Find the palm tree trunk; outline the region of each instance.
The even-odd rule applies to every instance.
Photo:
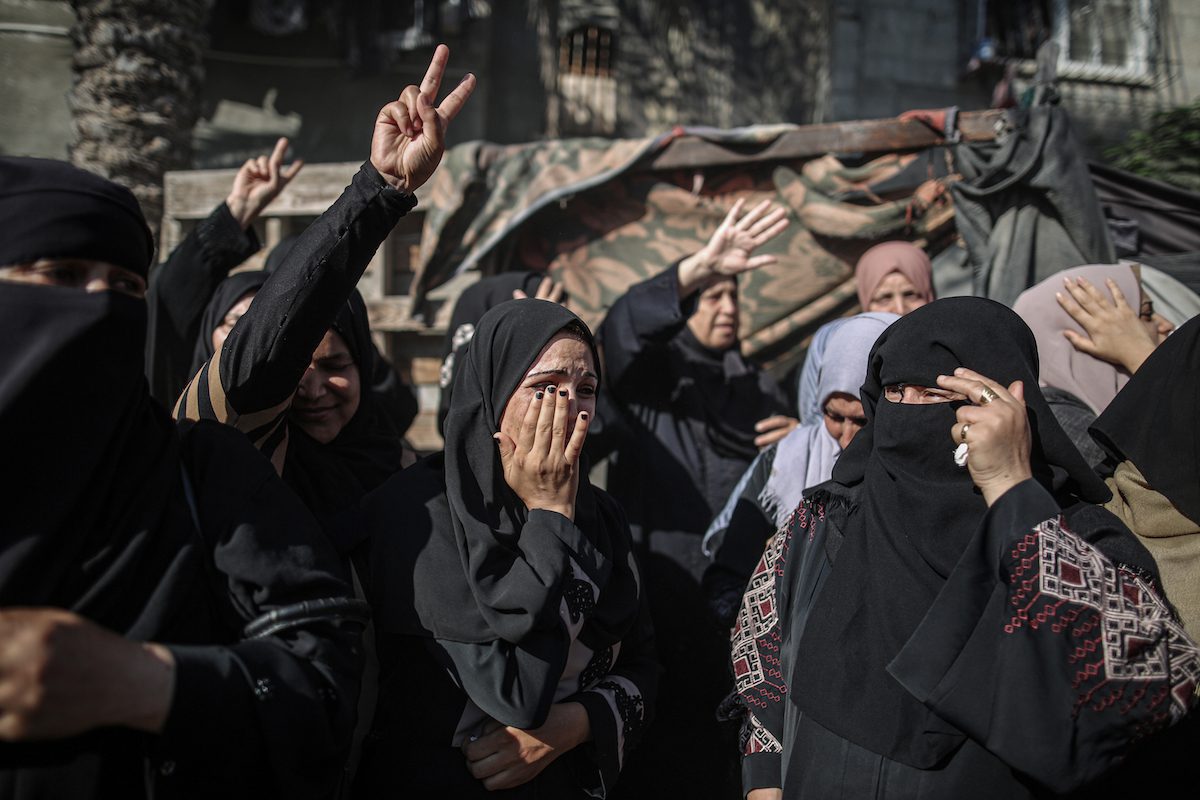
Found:
[[[164,171],[190,167],[192,130],[199,116],[204,75],[202,56],[207,40],[206,24],[212,0],[71,0],[77,19],[72,29],[74,85],[70,97],[74,134],[69,156],[74,164],[127,186],[138,197],[153,231],[158,229],[162,213]]]

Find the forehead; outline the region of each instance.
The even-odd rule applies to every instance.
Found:
[[[342,336],[333,329],[329,329],[326,334],[316,349],[313,354],[313,359],[317,360],[336,357],[350,354],[348,346]]]
[[[727,293],[737,294],[737,281],[732,277],[727,277],[717,280],[710,284],[701,292],[700,297],[704,298],[717,297]]]
[[[892,271],[881,280],[877,286],[877,290],[882,289],[894,290],[899,289],[908,289],[913,288],[912,282],[902,273],[898,271]]]
[[[830,410],[839,411],[844,410],[849,413],[856,413],[862,410],[862,404],[859,399],[840,392],[834,392],[829,395],[825,404]]]
[[[564,333],[559,333],[547,343],[526,372],[527,375],[544,371],[593,372],[595,368],[591,348],[579,339]]]

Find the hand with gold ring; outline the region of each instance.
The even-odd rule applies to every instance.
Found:
[[[989,506],[1012,487],[1033,476],[1030,461],[1031,437],[1024,397],[1024,386],[1019,380],[1006,387],[970,369],[959,367],[952,376],[938,376],[937,384],[940,388],[960,393],[967,397],[971,404],[961,406],[956,413],[957,421],[950,432],[953,441],[969,444],[970,452],[967,466],[973,480]]]

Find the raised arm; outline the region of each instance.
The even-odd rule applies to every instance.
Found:
[[[282,164],[288,145],[287,138],[280,137],[271,156],[248,159],[236,174],[228,197],[173,250],[168,259],[151,273],[147,293],[149,327],[146,346],[146,373],[152,396],[164,404],[173,404],[191,375],[189,370],[203,312],[219,284],[233,268],[258,251],[260,244],[252,226],[254,221],[299,172],[304,162],[298,160],[285,169]]]
[[[778,259],[772,255],[753,255],[755,251],[780,234],[789,225],[784,208],[765,200],[740,217],[745,201],[738,199],[703,248],[679,262],[678,285],[679,296],[682,300],[699,291],[710,281],[724,277],[732,277],[775,263]]]
[[[401,216],[417,203],[412,194],[431,176],[443,154],[446,128],[474,89],[475,79],[470,73],[436,108],[432,104],[439,88],[449,54],[445,46],[439,44],[421,86],[407,86],[398,99],[381,108],[375,123],[369,159],[333,206],[303,233],[283,264],[256,295],[254,303],[230,333],[221,351],[193,378],[176,407],[177,418],[213,418],[244,430],[263,450],[274,451],[282,441],[279,425],[312,355],[378,247]]]

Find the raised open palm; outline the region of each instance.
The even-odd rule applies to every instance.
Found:
[[[475,76],[469,72],[436,108],[433,104],[439,90],[449,56],[449,49],[444,45],[438,45],[420,86],[409,85],[402,92],[399,98],[381,109],[376,119],[371,146],[371,163],[386,181],[395,188],[411,193],[425,183],[439,164],[445,148],[445,134],[448,124],[457,115],[475,87]]]
[[[702,251],[711,263],[713,272],[722,275],[735,275],[775,262],[775,256],[753,256],[754,251],[783,231],[788,225],[785,209],[778,206],[772,207],[771,201],[763,201],[739,219],[738,216],[744,205],[744,200],[738,200],[731,209]]]

